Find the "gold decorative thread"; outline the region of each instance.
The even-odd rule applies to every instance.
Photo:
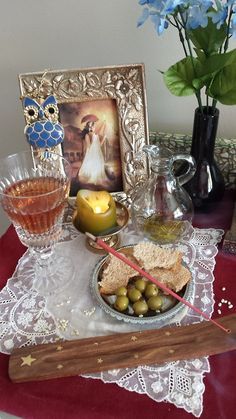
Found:
[[[31,364],[35,361],[37,360],[34,357],[33,359],[30,353],[27,357],[21,357],[22,362],[23,361],[21,365],[21,367],[24,366],[31,366]]]

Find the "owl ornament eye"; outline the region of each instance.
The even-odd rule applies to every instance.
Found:
[[[51,95],[42,102],[38,103],[33,99],[29,97],[25,97],[23,100],[24,113],[26,120],[27,124],[24,131],[26,135],[27,140],[32,147],[37,148],[44,148],[48,149],[54,147],[58,145],[63,141],[64,135],[64,129],[58,120],[59,114],[57,103],[55,97]]]
[[[55,104],[49,104],[45,106],[44,110],[44,114],[46,118],[53,122],[57,122],[58,121],[59,113],[58,106]]]
[[[38,113],[39,115],[38,108],[36,106],[30,105],[24,109],[24,115],[26,119],[27,124],[28,124],[38,119]]]

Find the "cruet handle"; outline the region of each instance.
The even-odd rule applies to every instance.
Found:
[[[188,167],[187,171],[183,174],[179,176],[177,176],[177,179],[180,185],[182,185],[189,181],[194,175],[196,170],[196,165],[195,160],[192,156],[185,154],[178,154],[180,155],[175,155],[171,157],[170,164],[172,168],[173,163],[180,160],[185,161],[188,163]]]

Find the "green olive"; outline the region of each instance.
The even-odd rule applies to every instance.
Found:
[[[146,313],[147,313],[148,309],[148,306],[145,300],[141,300],[136,302],[133,304],[133,309],[135,314],[138,315],[142,315]]]
[[[141,292],[138,289],[134,288],[130,288],[128,291],[128,297],[131,302],[137,302],[142,296]]]
[[[139,290],[142,294],[145,290],[147,285],[147,281],[141,278],[138,278],[135,282],[135,288]]]
[[[129,302],[129,300],[127,296],[118,296],[116,299],[114,306],[115,309],[121,312],[126,310],[128,306]]]
[[[145,297],[149,299],[150,297],[157,296],[158,292],[158,289],[156,285],[152,283],[150,283],[146,286],[145,293]]]
[[[127,294],[127,288],[123,286],[119,287],[115,292],[116,296],[126,296]]]
[[[162,298],[159,296],[153,296],[149,298],[147,302],[148,308],[155,311],[158,310],[160,310],[162,306],[163,302]]]

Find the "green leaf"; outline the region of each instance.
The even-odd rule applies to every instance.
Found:
[[[205,28],[200,27],[196,29],[190,30],[188,31],[188,35],[190,39],[193,44],[197,49],[201,49],[205,53],[206,57],[208,57],[213,54],[219,51],[226,38],[227,34],[227,25],[223,24],[218,30],[215,25],[209,17],[207,27]]]
[[[206,81],[208,81],[204,78],[196,78],[194,79],[193,79],[192,83],[193,87],[197,90],[199,90],[205,86],[206,85]]]
[[[215,77],[218,72],[228,65],[232,65],[236,66],[236,50],[223,54],[216,54],[211,56],[203,61],[196,62],[196,72],[197,76],[192,83],[195,89],[200,90],[205,85],[207,89],[210,86]]]
[[[228,53],[212,55],[204,60],[196,58],[191,59],[190,57],[185,58],[169,68],[164,74],[164,80],[167,87],[171,93],[177,96],[186,96],[198,93],[205,86],[207,94],[222,103],[227,104],[236,104],[236,86],[236,58],[236,48]]]
[[[196,77],[193,67],[191,58],[187,57],[170,67],[164,74],[164,81],[167,87],[171,93],[177,96],[188,96],[196,93],[196,90],[193,85],[192,82]],[[193,60],[194,64],[199,61],[195,58]]]
[[[200,76],[208,74],[213,73],[220,70],[226,66],[232,64],[236,64],[236,49],[226,53],[219,54],[215,54],[206,59],[204,63],[203,61],[199,66],[199,62],[198,65],[198,69],[197,67],[198,75],[201,75]]]
[[[207,89],[207,94],[219,101],[221,103],[227,105],[236,105],[236,78],[235,63],[234,63],[227,66],[218,72],[210,86],[208,90]]]

